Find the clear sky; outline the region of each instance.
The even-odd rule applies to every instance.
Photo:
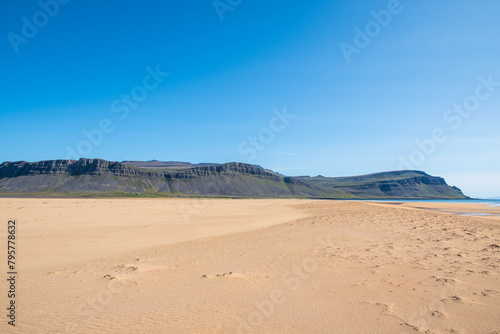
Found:
[[[500,2],[495,0],[475,1],[369,0],[347,1],[277,1],[251,0],[130,1],[58,0],[26,1],[4,0],[0,2],[0,92],[2,99],[0,107],[0,161],[32,161],[84,157],[114,160],[170,160],[194,162],[224,162],[237,161],[261,165],[287,175],[309,175],[342,176],[400,169],[416,169],[444,177],[449,184],[458,186],[470,197],[500,197]]]

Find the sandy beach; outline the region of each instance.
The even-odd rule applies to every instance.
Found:
[[[42,199],[0,198],[1,227],[0,231],[2,272],[7,277],[7,219],[17,219],[17,239],[16,327],[7,325],[8,281],[1,279],[0,300],[3,310],[0,333],[420,333],[500,333],[500,215],[500,207],[458,203],[318,201],[312,200],[140,199]],[[467,213],[488,212],[489,216],[463,216]]]

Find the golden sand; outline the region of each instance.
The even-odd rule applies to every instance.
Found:
[[[463,212],[485,212],[500,214],[500,209],[469,204],[407,203],[399,204],[367,202],[292,200],[92,199],[24,199],[2,198],[0,202],[1,230],[0,264],[6,262],[7,219],[13,218],[17,220],[18,264],[16,327],[7,326],[7,283],[5,279],[0,286],[1,333],[323,333],[500,333],[500,216],[470,217],[456,215]]]

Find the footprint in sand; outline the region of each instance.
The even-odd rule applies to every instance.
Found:
[[[225,278],[223,277],[227,278],[231,277],[232,278],[248,278],[248,276],[243,273],[227,272],[229,273],[225,273],[213,275],[205,274],[200,277],[205,278]]]
[[[437,317],[442,317],[443,315],[443,313],[439,312],[441,311],[436,310],[432,312],[431,315]]]
[[[444,303],[448,303],[452,302],[457,303],[463,303],[463,301],[461,297],[455,295],[455,296],[450,297],[450,300],[446,299],[440,300]]]
[[[138,270],[139,268],[135,266],[129,265],[121,264],[114,268],[114,269],[119,272],[129,272]]]

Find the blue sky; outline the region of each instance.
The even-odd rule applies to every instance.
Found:
[[[468,196],[483,197],[500,196],[500,5],[497,1],[466,2],[446,1],[296,1],[125,1],[115,2],[63,0],[19,1],[6,0],[0,3],[1,60],[0,161],[35,161],[79,156],[112,160],[171,160],[195,162],[221,162],[238,161],[260,165],[290,175],[313,175],[342,176],[408,168],[421,170],[444,177],[450,184],[459,186]]]

